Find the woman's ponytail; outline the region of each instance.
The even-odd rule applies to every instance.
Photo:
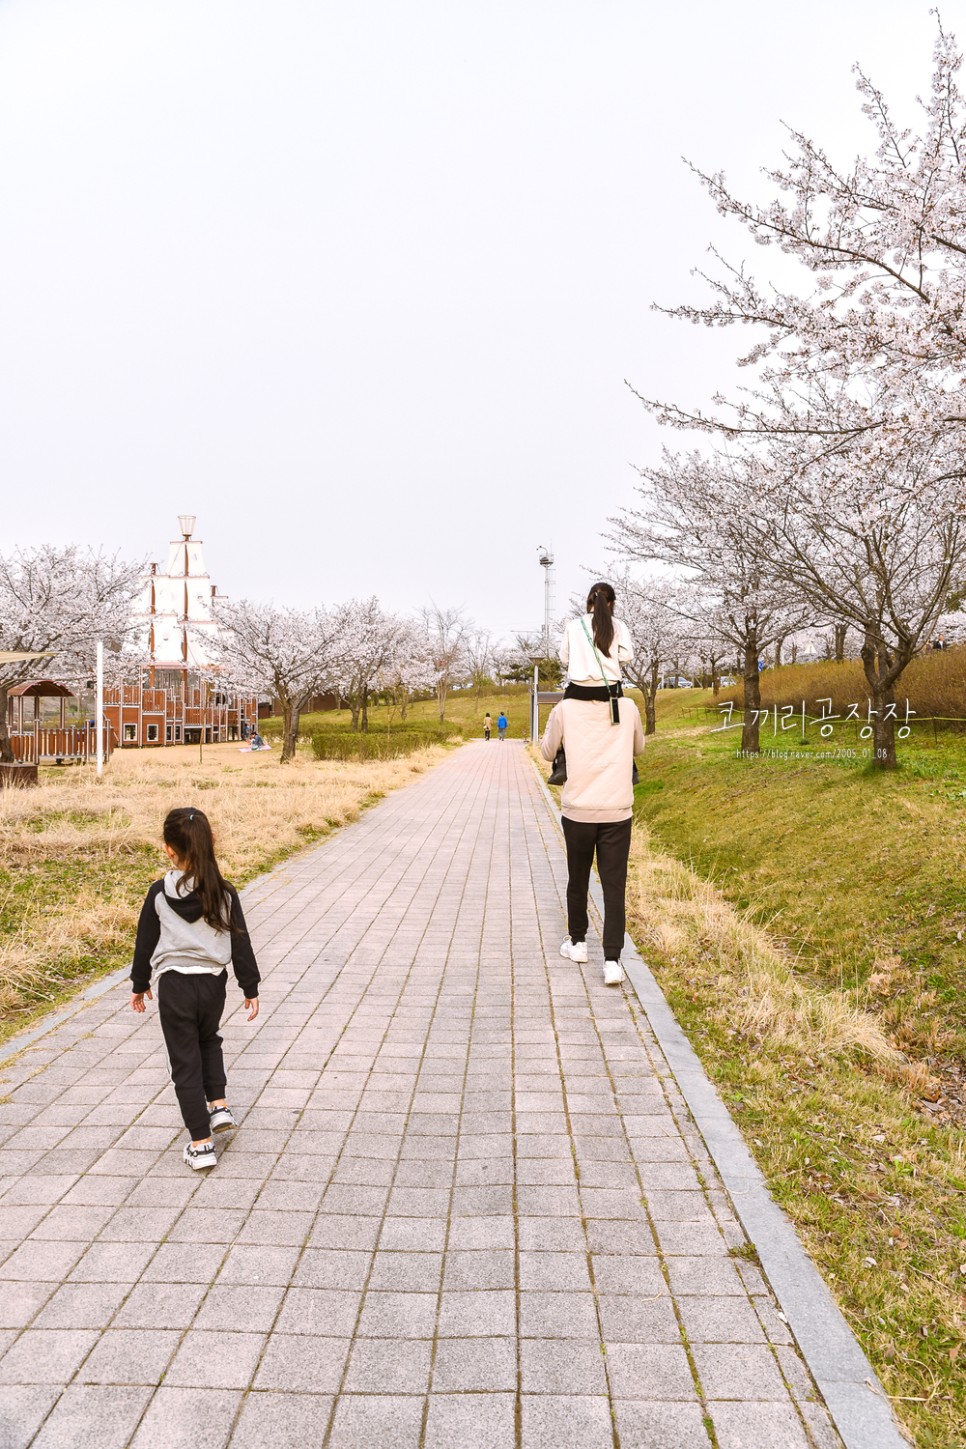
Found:
[[[217,930],[228,932],[231,928],[231,908],[227,885],[221,874],[215,855],[211,826],[205,813],[195,808],[177,808],[168,813],[163,826],[163,840],[176,854],[183,868],[183,882],[189,882],[200,898],[203,918],[208,925]]]
[[[613,608],[616,601],[615,591],[609,583],[601,581],[592,586],[587,599],[587,612],[593,615],[592,627],[595,646],[605,655],[609,654],[614,638]]]

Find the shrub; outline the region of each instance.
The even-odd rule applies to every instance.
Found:
[[[352,733],[316,731],[310,737],[315,759],[349,761],[386,760],[404,757],[434,744],[443,743],[458,732],[446,727],[432,731],[426,729],[389,732]]]
[[[831,712],[843,714],[849,704],[864,704],[870,697],[861,661],[856,658],[839,662],[827,661],[782,666],[762,672],[760,680],[762,708],[791,705],[800,709],[804,699],[807,712],[813,716],[822,712],[818,700],[832,700]],[[966,644],[941,651],[927,650],[911,662],[898,681],[896,696],[901,712],[907,697],[911,709],[919,717],[966,719]],[[738,709],[744,705],[743,681],[720,692],[718,703],[732,702]]]

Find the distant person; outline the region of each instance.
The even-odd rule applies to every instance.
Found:
[[[932,646],[933,650],[944,650],[946,647],[943,633],[940,633],[933,641]]]
[[[502,709],[497,719],[498,737],[501,742],[505,740],[508,728],[508,719]]]
[[[260,976],[236,889],[224,880],[218,867],[210,825],[203,811],[180,807],[169,812],[163,824],[163,846],[173,868],[150,887],[139,917],[131,975],[131,1008],[138,1013],[145,1012],[145,999],[151,1000],[152,972],[158,997],[158,1013],[175,1094],[190,1138],[184,1149],[184,1162],[193,1169],[212,1168],[216,1162],[213,1134],[233,1130],[237,1124],[226,1099],[226,1076],[219,1029],[226,998],[227,967],[230,963],[244,994],[249,1022],[258,1017]]]
[[[596,698],[568,695],[552,709],[540,748],[545,759],[552,761],[561,745],[565,749],[567,774],[562,796],[562,819],[568,862],[567,906],[568,934],[560,946],[560,954],[576,963],[587,963],[588,887],[595,854],[604,898],[603,978],[606,985],[618,985],[625,979],[621,958],[626,922],[625,892],[632,824],[634,756],[643,752],[645,742],[640,714],[634,702],[623,696],[612,697],[602,686]]]
[[[488,742],[491,738],[492,722],[491,715],[488,711],[484,716],[483,725],[484,739]]]
[[[257,751],[264,748],[264,742],[257,730],[253,730],[252,734],[250,747],[252,751]]]

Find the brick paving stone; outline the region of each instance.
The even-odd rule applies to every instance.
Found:
[[[799,1443],[794,1394],[823,1449],[835,1434],[758,1268],[728,1255],[744,1238],[652,1032],[620,991],[604,989],[597,963],[583,970],[560,960],[566,870],[559,834],[523,750],[470,744],[337,834],[248,887],[245,905],[264,973],[261,1017],[249,1028],[233,998],[224,1024],[230,1091],[241,1125],[206,1176],[187,1172],[179,1154],[183,1133],[153,1014],[133,1020],[123,989],[97,997],[9,1064],[0,1111],[0,1446],[123,1443],[135,1449],[264,1449],[436,1446],[612,1449],[615,1423],[622,1449],[698,1449],[709,1441],[673,1302],[675,1294],[722,1449],[741,1431],[771,1444]]]

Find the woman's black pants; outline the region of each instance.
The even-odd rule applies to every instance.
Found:
[[[160,1021],[173,1085],[185,1125],[194,1141],[203,1141],[210,1136],[208,1103],[225,1096],[226,1076],[219,1028],[225,1005],[227,972],[187,974],[170,968],[158,977],[156,987]]]
[[[568,926],[572,942],[585,941],[588,928],[587,898],[591,870],[595,854],[604,898],[603,948],[605,960],[620,959],[625,933],[625,901],[627,870],[632,826],[632,819],[591,823],[571,820],[564,816],[562,821],[567,850],[568,872],[567,898]]]

